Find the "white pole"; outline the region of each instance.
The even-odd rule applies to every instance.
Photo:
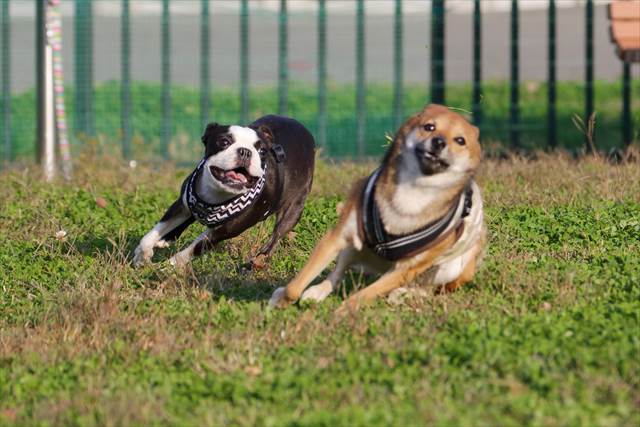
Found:
[[[56,157],[55,148],[56,134],[54,110],[54,102],[52,56],[52,46],[47,42],[45,45],[45,71],[44,75],[45,81],[45,132],[42,163],[44,175],[47,181],[51,181],[56,176]]]
[[[48,5],[48,0],[37,0],[37,38],[36,43],[38,59],[37,61],[38,85],[38,92],[37,96],[38,108],[37,134],[38,156],[39,163],[42,167],[45,180],[50,181],[55,177],[56,170],[55,163],[55,135],[54,108],[53,83],[52,56],[52,49],[48,39],[46,13]]]

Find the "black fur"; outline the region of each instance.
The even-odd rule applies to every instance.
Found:
[[[195,247],[194,256],[199,255],[215,246],[218,242],[235,237],[254,225],[272,215],[276,214],[276,222],[271,238],[258,251],[255,256],[269,256],[280,239],[296,225],[301,216],[306,198],[311,188],[314,168],[315,144],[313,136],[302,124],[293,119],[281,116],[269,115],[257,120],[248,126],[255,129],[260,139],[262,162],[267,161],[267,175],[265,188],[250,208],[215,229],[210,229],[208,239],[202,241]],[[205,146],[205,156],[209,157],[223,150],[226,143],[225,138],[230,138],[228,131],[230,126],[209,123],[201,139]],[[162,237],[168,241],[176,239],[195,219],[191,216]],[[166,212],[161,221],[165,221],[180,214],[184,214],[186,208],[179,198]],[[280,164],[276,162],[275,154],[271,149],[274,143],[282,146],[286,155],[286,160]],[[283,168],[279,174],[278,168]]]

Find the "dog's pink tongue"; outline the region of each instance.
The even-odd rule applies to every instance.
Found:
[[[247,183],[247,179],[244,174],[238,173],[234,171],[228,171],[226,174],[228,178],[245,183],[246,181]]]

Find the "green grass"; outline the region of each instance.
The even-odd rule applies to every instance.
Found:
[[[594,159],[575,164],[566,158],[543,156],[539,161],[487,161],[481,175],[491,240],[484,264],[472,284],[453,294],[409,301],[397,307],[382,301],[339,323],[332,316],[343,295],[331,296],[325,304],[266,311],[266,298],[300,269],[316,241],[336,220],[336,204],[343,199],[349,181],[374,166],[319,162],[314,188],[296,232],[282,242],[267,271],[243,276],[235,268],[268,236],[270,224],[261,225],[194,262],[192,271],[177,273],[165,263],[175,248],[160,251],[155,257],[156,265],[134,271],[127,260],[140,237],[152,226],[173,199],[185,170],[126,168],[108,158],[84,159],[73,184],[44,184],[33,169],[0,174],[0,382],[0,425],[122,425],[136,424],[223,425],[638,425],[640,393],[640,172],[635,163],[614,168]],[[361,286],[364,278],[351,274],[346,288]],[[183,246],[200,231],[196,225],[178,243]],[[55,232],[66,230],[66,240],[56,240]],[[104,209],[95,204],[98,196],[107,200]]]
[[[160,84],[136,83],[132,87],[132,123],[134,131],[134,156],[139,159],[152,157],[160,153],[159,137],[161,120]],[[328,141],[325,154],[335,157],[354,157],[356,153],[355,93],[353,85],[331,84],[328,89]],[[185,161],[201,150],[199,139],[203,127],[199,120],[199,92],[194,88],[174,86],[172,90],[172,117],[173,135],[169,152],[176,161]],[[509,83],[499,82],[486,82],[484,86],[482,138],[486,146],[496,150],[509,147]],[[396,130],[392,118],[393,93],[391,84],[368,84],[367,100],[366,155],[379,155],[383,150],[385,133],[393,134]],[[605,151],[621,144],[621,83],[598,81],[595,85],[597,119],[595,135],[598,147]],[[94,123],[97,140],[103,152],[119,151],[120,119],[120,88],[117,81],[96,86],[94,96],[95,107]],[[527,83],[521,86],[521,118],[522,144],[524,148],[545,148],[547,143],[546,135],[547,93],[545,84]],[[562,147],[575,151],[584,147],[584,137],[573,124],[572,116],[577,113],[581,115],[584,109],[582,83],[560,82],[558,86],[558,138]],[[12,98],[12,126],[14,138],[14,153],[16,157],[32,156],[34,151],[35,129],[35,96],[33,90]],[[293,83],[289,92],[289,115],[299,119],[317,136],[317,100],[315,86]],[[218,89],[211,93],[212,105],[211,120],[223,123],[237,123],[240,115],[239,91],[232,89]],[[277,94],[275,88],[254,88],[251,93],[249,117],[254,118],[277,111]],[[470,85],[452,85],[447,88],[447,105],[471,112],[471,90]],[[407,115],[419,110],[429,98],[424,85],[405,86],[404,110]],[[632,110],[634,114],[636,140],[640,123],[640,79],[633,79],[632,84]],[[68,90],[67,106],[71,127],[74,119],[73,91]]]

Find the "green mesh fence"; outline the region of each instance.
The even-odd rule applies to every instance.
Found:
[[[102,150],[121,154],[126,158],[162,158],[191,163],[201,152],[199,137],[205,123],[213,119],[223,123],[247,123],[265,113],[280,113],[297,118],[309,127],[326,156],[355,158],[380,155],[388,141],[385,135],[392,135],[406,115],[433,101],[466,108],[471,118],[480,128],[488,150],[551,148],[585,149],[583,137],[570,123],[576,111],[585,120],[596,108],[595,92],[608,94],[617,107],[608,106],[599,118],[597,131],[608,136],[598,141],[598,148],[605,149],[630,143],[634,138],[632,105],[636,100],[630,94],[640,87],[637,79],[632,79],[629,63],[622,65],[623,77],[619,83],[605,83],[594,80],[594,1],[584,3],[585,79],[578,84],[556,81],[556,0],[548,0],[546,41],[548,64],[547,82],[538,83],[534,92],[520,77],[520,57],[527,54],[520,42],[519,1],[511,1],[509,52],[511,77],[503,81],[483,81],[482,53],[498,47],[483,45],[481,0],[470,0],[472,8],[469,24],[473,29],[469,44],[473,46],[469,83],[450,83],[445,80],[447,67],[456,66],[456,58],[445,57],[447,10],[446,0],[425,1],[424,50],[407,52],[405,44],[407,1],[395,0],[387,17],[390,23],[389,81],[367,81],[368,35],[378,31],[370,22],[367,8],[373,6],[373,0],[353,1],[353,83],[341,83],[331,80],[331,52],[344,42],[329,30],[333,16],[326,0],[317,0],[314,11],[292,12],[286,0],[278,1],[276,30],[268,34],[255,32],[255,24],[268,18],[253,0],[237,0],[237,12],[228,16],[237,23],[235,34],[219,34],[210,19],[221,13],[216,1],[191,2],[199,7],[191,22],[198,32],[188,43],[196,46],[200,57],[192,64],[201,76],[191,85],[175,84],[173,68],[180,63],[184,40],[179,44],[174,41],[173,21],[179,18],[171,8],[180,1],[158,0],[159,16],[148,16],[157,22],[157,45],[143,54],[158,57],[156,82],[136,79],[131,70],[138,58],[132,54],[138,35],[131,19],[136,15],[129,0],[113,0],[119,13],[108,22],[120,26],[119,37],[107,42],[98,35],[95,18],[98,1],[76,0],[65,3],[73,6],[73,14],[65,23],[72,23],[74,48],[65,50],[65,55],[73,55],[73,67],[66,70],[72,77],[66,92],[66,105],[72,119],[73,141],[75,151],[96,140]],[[0,0],[1,91],[0,126],[2,157],[5,163],[35,153],[35,98],[33,89],[11,93],[12,73],[11,4],[19,0]],[[301,41],[292,36],[291,30],[310,15],[314,18],[305,30],[316,34],[312,70],[316,83],[302,83],[291,79]],[[213,42],[218,36],[234,40],[238,72],[235,84],[219,85],[212,66],[220,66]],[[265,65],[254,60],[256,49],[263,49],[267,39],[273,39],[276,77],[271,83],[253,81],[252,71]],[[431,70],[422,83],[406,83],[404,63],[408,55],[423,55]],[[116,80],[95,84],[96,66],[105,55],[111,55],[113,61],[120,61],[120,75]],[[20,0],[21,5],[36,1]]]

